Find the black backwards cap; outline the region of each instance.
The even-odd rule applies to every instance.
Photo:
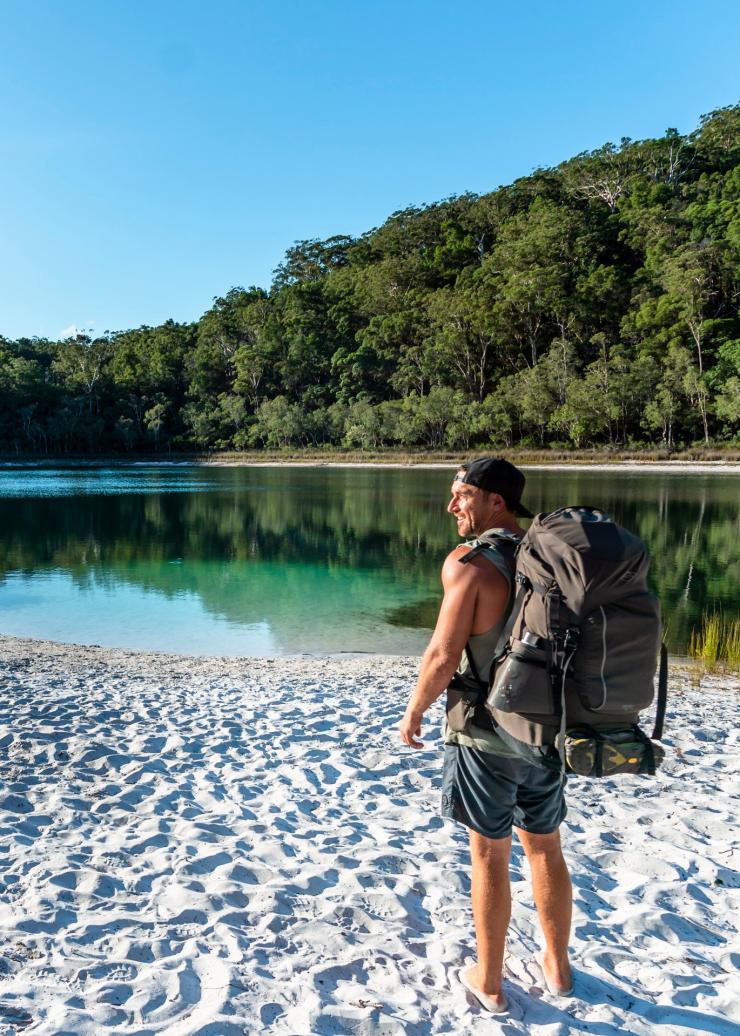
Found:
[[[485,457],[470,461],[459,469],[456,481],[475,486],[485,491],[498,493],[505,500],[507,507],[520,517],[533,518],[533,514],[521,504],[521,497],[526,481],[523,473],[511,463],[500,457]]]

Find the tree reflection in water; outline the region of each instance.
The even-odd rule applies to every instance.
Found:
[[[454,526],[445,509],[451,472],[419,469],[193,468],[169,479],[150,469],[88,473],[81,493],[73,480],[45,491],[66,495],[28,496],[38,472],[3,472],[0,478],[0,576],[60,572],[71,577],[77,587],[125,585],[171,597],[184,593],[196,594],[207,611],[237,625],[267,623],[284,650],[298,650],[313,622],[330,626],[306,650],[329,649],[333,635],[340,650],[343,603],[355,618],[412,629],[427,629],[433,623],[440,592],[438,578],[441,559],[456,541]],[[684,654],[691,628],[706,610],[720,605],[729,616],[737,614],[740,567],[737,550],[738,480],[735,476],[611,471],[548,471],[528,470],[526,505],[535,512],[573,503],[598,505],[645,540],[652,559],[651,582],[663,605],[669,646],[673,653]]]

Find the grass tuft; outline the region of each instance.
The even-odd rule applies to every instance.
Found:
[[[692,629],[688,649],[689,656],[702,663],[708,672],[727,667],[733,671],[740,670],[740,618],[727,619],[721,612],[705,613],[700,627]]]
[[[736,670],[740,669],[740,619],[736,618],[729,625],[725,640],[725,659],[730,667]]]

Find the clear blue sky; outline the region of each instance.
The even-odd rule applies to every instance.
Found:
[[[381,223],[393,210],[470,190],[481,193],[620,136],[639,138],[695,128],[701,113],[737,101],[740,5],[722,0],[630,0],[608,5],[591,0],[531,1],[336,0],[3,0],[0,55],[0,334],[57,336],[70,326],[112,329],[196,318],[232,285],[269,285],[272,271],[294,239],[359,233]]]

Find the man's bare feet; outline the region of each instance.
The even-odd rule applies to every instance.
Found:
[[[508,1001],[501,989],[496,993],[485,993],[478,984],[478,968],[476,964],[471,967],[461,969],[458,974],[461,983],[476,999],[487,1012],[494,1014],[505,1014],[508,1010]]]
[[[541,950],[534,956],[542,971],[545,987],[551,994],[559,996],[570,996],[573,992],[573,979],[570,965],[567,961],[563,964],[545,950]]]

